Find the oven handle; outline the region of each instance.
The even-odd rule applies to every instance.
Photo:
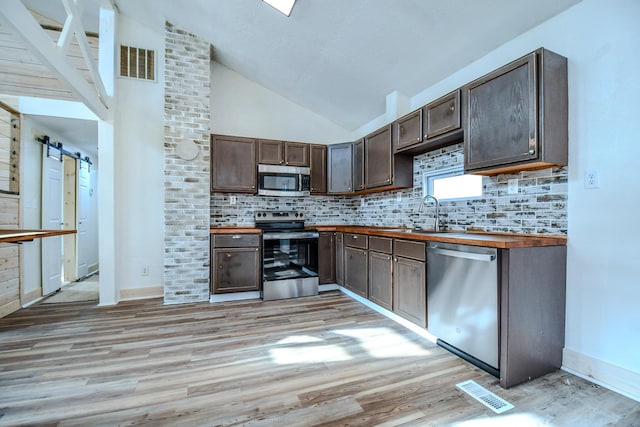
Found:
[[[263,240],[268,240],[291,239],[310,239],[319,237],[319,233],[314,231],[315,232],[293,232],[271,233],[263,233]]]

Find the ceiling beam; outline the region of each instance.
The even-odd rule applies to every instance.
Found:
[[[32,53],[58,78],[93,112],[101,119],[105,120],[109,117],[108,106],[109,99],[100,99],[97,91],[84,78],[78,70],[69,64],[64,54],[58,50],[54,42],[46,33],[31,14],[19,0],[2,0],[2,6],[0,10],[0,20],[11,32],[22,40],[29,48]]]

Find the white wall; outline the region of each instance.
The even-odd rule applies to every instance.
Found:
[[[122,44],[156,51],[157,82],[123,78],[116,78],[115,119],[115,212],[116,280],[122,299],[162,295],[163,277],[164,221],[163,207],[164,201],[164,156],[163,152],[164,106],[164,35],[145,27],[123,15],[118,16],[117,49]],[[143,275],[143,267],[148,267],[148,275]]]
[[[619,0],[609,2],[586,0],[497,49],[411,99],[413,110],[458,87],[540,47],[545,47],[568,58],[569,89],[569,177],[567,296],[565,350],[563,364],[566,369],[591,377],[640,400],[640,264],[637,259],[640,232],[637,226],[637,213],[640,209],[640,187],[634,174],[640,155],[640,146],[637,142],[637,104],[640,97],[640,82],[638,78],[640,43],[640,3],[636,0]],[[600,172],[600,189],[585,190],[583,182],[584,170],[593,168]],[[360,127],[358,137],[381,125],[382,117]]]
[[[212,133],[230,135],[328,144],[351,141],[351,133],[321,116],[298,105],[216,62],[212,62],[211,123]]]

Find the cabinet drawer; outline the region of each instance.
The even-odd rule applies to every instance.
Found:
[[[410,258],[422,261],[426,261],[426,244],[422,242],[395,239],[394,242],[394,256],[401,257]]]
[[[370,250],[384,253],[388,254],[392,254],[393,243],[392,245],[393,239],[391,238],[382,237],[374,236],[369,236],[369,248]]]
[[[229,248],[252,247],[259,247],[260,243],[260,234],[255,233],[247,234],[218,234],[213,236],[213,248]]]
[[[348,233],[344,233],[344,244],[349,247],[364,249],[368,249],[368,240],[366,235]]]
[[[457,90],[429,104],[425,108],[425,139],[430,139],[461,127],[460,96],[460,90]]]

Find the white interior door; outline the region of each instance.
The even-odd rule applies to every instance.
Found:
[[[47,156],[47,146],[43,145],[43,154],[42,193],[42,228],[53,230],[61,229],[62,224],[63,172],[63,163],[57,158]],[[62,256],[62,236],[42,238],[42,294],[47,295],[61,288]],[[61,154],[56,150],[51,150],[56,157]]]
[[[89,259],[90,255],[89,228],[91,226],[89,218],[90,188],[90,174],[88,168],[88,164],[78,161],[78,167],[77,171],[78,183],[77,201],[76,206],[77,210],[76,215],[77,221],[76,225],[77,233],[77,277],[82,278],[88,274]]]

